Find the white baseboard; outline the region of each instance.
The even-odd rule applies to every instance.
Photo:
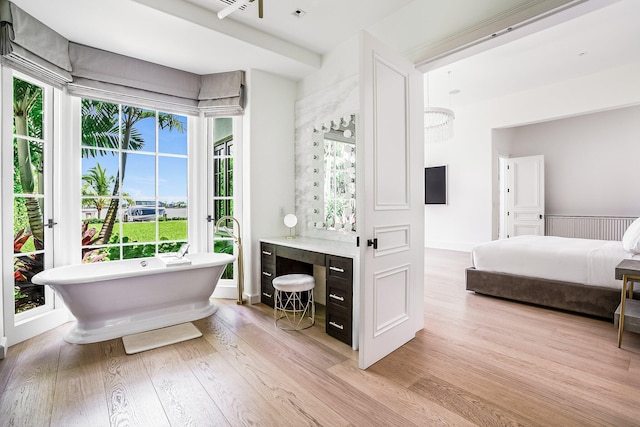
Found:
[[[7,338],[5,337],[1,337],[0,340],[0,360],[6,358],[7,350],[8,349],[7,344]]]

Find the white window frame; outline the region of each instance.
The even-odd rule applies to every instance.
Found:
[[[59,179],[58,173],[60,168],[54,166],[61,156],[61,150],[54,149],[61,141],[60,118],[65,106],[62,93],[48,84],[23,74],[3,65],[0,70],[0,91],[3,95],[1,108],[2,114],[2,149],[0,159],[2,163],[1,196],[3,206],[13,206],[13,143],[13,78],[15,77],[44,88],[43,99],[43,126],[44,140],[49,149],[45,151],[45,169],[48,175],[45,181],[45,201],[44,222],[50,218],[55,220],[57,212],[55,206],[56,194],[52,191]],[[3,335],[7,337],[7,342],[9,346],[25,340],[66,322],[69,318],[67,311],[49,287],[45,287],[45,305],[19,314],[14,314],[13,277],[13,208],[10,215],[2,213],[2,281],[4,285],[2,291],[2,319]],[[57,247],[53,229],[45,228],[46,255],[44,268],[52,268],[56,263]],[[58,228],[54,231],[58,235]]]
[[[242,226],[243,222],[242,188],[243,190],[243,169],[241,159],[243,158],[242,117],[238,116],[235,117],[227,117],[232,119],[233,145],[233,217],[238,220],[242,230],[233,230],[237,233],[246,231]],[[214,159],[214,118],[209,118],[206,123],[206,148],[207,152],[206,161],[206,195],[204,199],[207,201],[207,217],[214,218],[214,195],[213,181]],[[214,298],[238,299],[238,282],[239,278],[238,261],[234,262],[234,270],[233,279],[220,279],[213,295]],[[207,229],[207,251],[214,252],[214,233],[215,225],[214,221],[209,221]],[[238,247],[234,243],[234,255],[238,258]],[[227,118],[225,115],[217,118]],[[244,298],[248,297],[245,293]]]

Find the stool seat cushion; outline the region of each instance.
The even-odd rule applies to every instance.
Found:
[[[273,279],[272,283],[275,288],[281,291],[288,292],[292,292],[307,291],[315,288],[315,280],[313,276],[305,274],[286,274],[288,275],[279,276]]]

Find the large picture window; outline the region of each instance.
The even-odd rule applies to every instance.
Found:
[[[147,257],[160,253],[176,251],[187,239],[188,226],[187,219],[188,197],[187,169],[188,165],[188,149],[187,118],[183,116],[119,104],[82,99],[82,262],[92,262]]]

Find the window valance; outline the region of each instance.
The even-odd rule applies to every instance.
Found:
[[[240,115],[243,113],[244,101],[244,96],[245,76],[243,71],[232,71],[201,76],[201,84],[198,96],[199,103],[198,104],[199,109],[204,112],[206,116],[233,115]]]
[[[66,86],[72,95],[102,99],[107,101],[127,103],[153,108],[165,108],[172,111],[196,114],[203,112],[206,116],[243,115],[245,79],[243,71],[237,71],[200,75],[83,45],[69,41],[9,1],[0,0],[0,53],[5,63],[12,67],[36,76],[58,86]]]
[[[36,19],[8,0],[0,0],[0,51],[4,61],[9,63],[13,67],[30,74],[34,75],[58,86],[71,81],[71,64],[69,59],[68,50],[69,41]]]

